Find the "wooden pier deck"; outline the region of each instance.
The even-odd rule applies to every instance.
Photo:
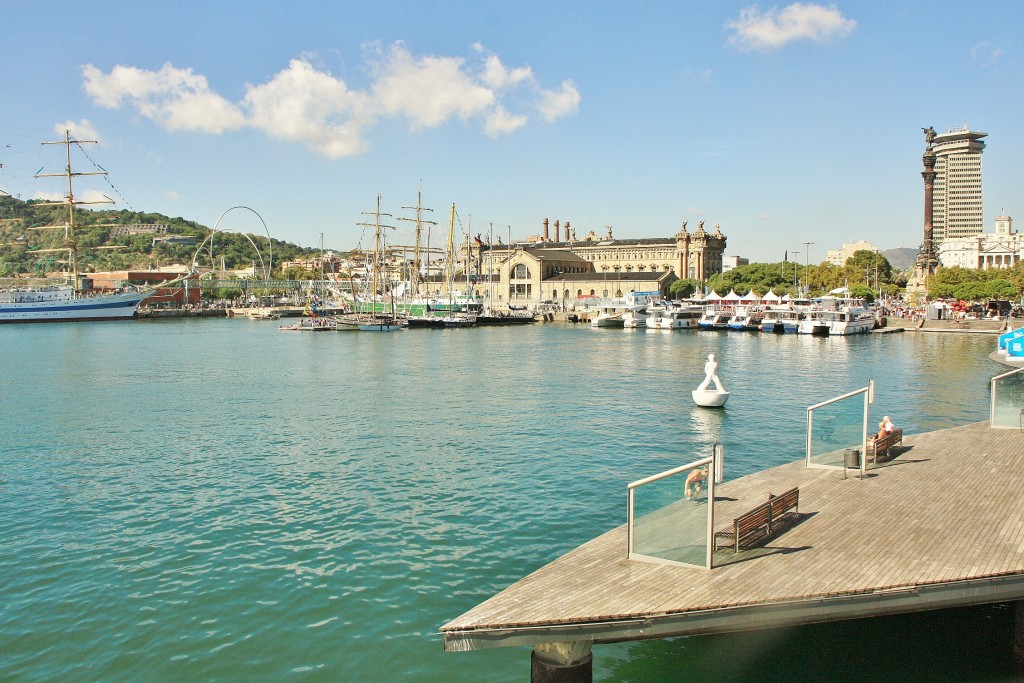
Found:
[[[774,493],[799,485],[801,521],[760,547],[734,555],[731,550],[715,552],[715,562],[729,561],[711,570],[626,559],[626,525],[605,533],[526,577],[440,628],[446,650],[461,651],[492,647],[551,644],[582,641],[594,643],[732,631],[1024,599],[1024,432],[991,428],[985,422],[905,437],[902,452],[861,479],[840,470],[806,468],[802,460],[723,483],[716,488],[716,530]]]

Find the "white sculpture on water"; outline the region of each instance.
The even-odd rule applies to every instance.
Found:
[[[693,399],[698,405],[708,407],[723,407],[729,397],[729,393],[722,384],[717,374],[718,363],[714,360],[714,354],[709,354],[704,368],[706,375],[704,380],[692,393]],[[714,389],[709,388],[713,382]]]

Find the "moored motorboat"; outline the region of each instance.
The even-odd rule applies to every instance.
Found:
[[[800,321],[805,317],[805,313],[801,311],[796,310],[788,308],[772,308],[766,311],[762,319],[760,327],[761,331],[765,332],[781,334],[786,333],[797,333]]]
[[[601,309],[598,314],[591,322],[591,327],[608,328],[622,328],[624,325],[623,312],[613,309]]]
[[[622,314],[623,328],[645,328],[651,317],[655,313],[649,312],[645,307],[634,307]]]
[[[673,308],[660,311],[657,315],[653,315],[648,319],[647,324],[648,329],[664,330],[689,329],[697,327],[702,315],[702,310],[698,307],[685,307],[681,308]]]
[[[812,311],[799,323],[798,332],[802,334],[810,334],[816,336],[845,336],[869,332],[876,324],[875,315],[866,305],[863,299],[823,297],[820,309]]]
[[[728,325],[729,329],[737,331],[759,331],[763,313],[758,309],[753,307],[741,306],[736,309],[733,316],[729,320]]]
[[[278,331],[297,331],[316,332],[333,331],[337,329],[337,323],[333,320],[325,318],[308,319],[304,319],[297,323],[289,325],[282,325],[278,326]]]
[[[726,310],[714,305],[708,305],[698,322],[698,327],[702,329],[709,330],[713,329],[722,330],[727,329],[729,321],[732,316],[731,311]]]

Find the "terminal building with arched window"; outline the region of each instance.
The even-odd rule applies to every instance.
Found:
[[[471,249],[470,284],[474,296],[494,306],[532,306],[546,304],[565,306],[585,303],[591,299],[620,299],[634,293],[668,298],[670,285],[677,279],[692,279],[701,284],[713,275],[722,272],[723,258],[727,239],[717,224],[713,233],[705,232],[703,220],[696,231],[688,232],[685,222],[676,236],[665,238],[614,239],[610,225],[604,238],[591,232],[579,241],[566,221],[561,241],[559,220],[554,222],[554,239],[550,238],[550,223],[545,218],[543,234],[513,245],[476,243]]]

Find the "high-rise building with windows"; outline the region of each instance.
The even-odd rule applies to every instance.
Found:
[[[936,249],[945,239],[960,239],[980,235],[983,231],[982,178],[982,153],[986,144],[981,140],[987,133],[968,130],[966,126],[961,129],[953,129],[941,134],[935,134],[930,150],[935,156],[935,175],[932,199],[932,241]]]

